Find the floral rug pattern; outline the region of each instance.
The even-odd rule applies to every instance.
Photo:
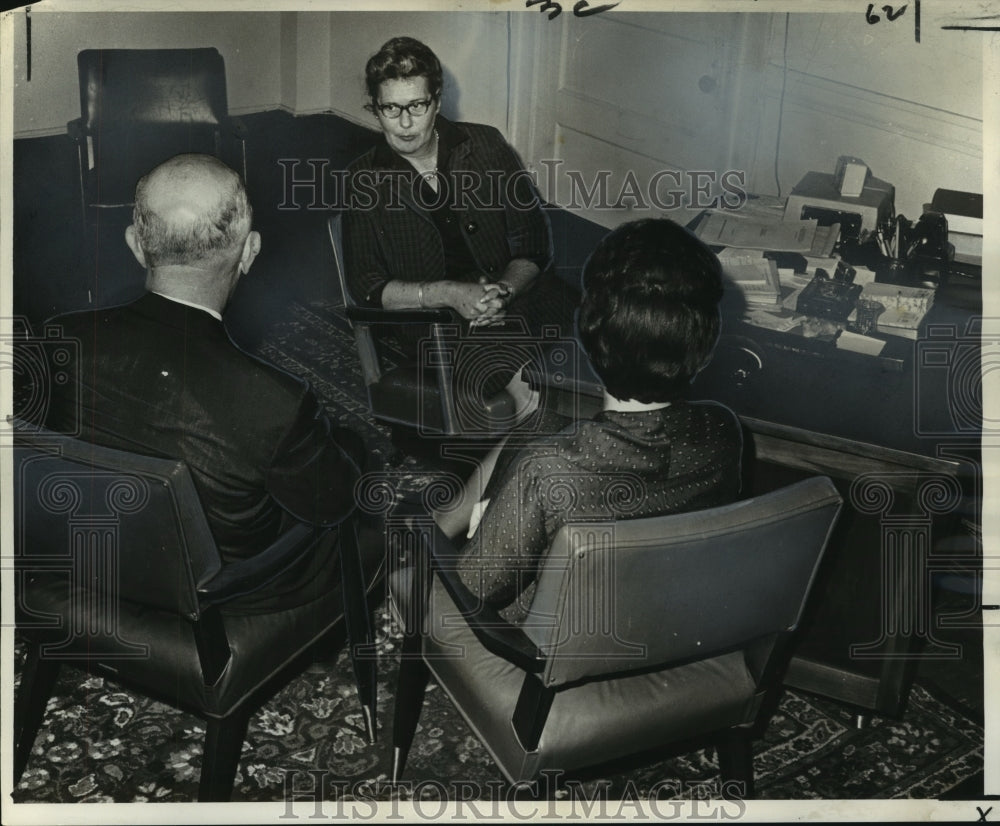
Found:
[[[507,784],[492,759],[441,690],[431,683],[406,769],[406,785],[390,786],[392,713],[400,633],[384,608],[377,614],[378,688],[378,741],[367,744],[349,659],[343,651],[334,662],[314,662],[252,716],[232,796],[233,801],[284,801],[289,791],[309,791],[322,774],[329,796],[374,800],[409,799],[413,794],[436,798],[457,791],[456,782],[504,795]],[[982,769],[983,729],[915,685],[902,721],[875,717],[867,728],[855,729],[851,710],[835,702],[786,689],[763,738],[754,745],[757,797],[763,799],[935,798]],[[64,667],[49,705],[26,771],[13,795],[14,802],[178,802],[196,800],[205,726],[200,719],[127,690],[109,680]],[[655,784],[675,781],[681,797],[695,789],[717,789],[718,775],[714,754],[703,750],[580,784],[582,792],[592,798],[597,785],[608,785],[610,798],[645,796]],[[18,670],[25,653],[17,646]]]

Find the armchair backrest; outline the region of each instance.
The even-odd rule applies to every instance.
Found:
[[[557,534],[540,569],[536,592],[523,630],[548,657],[542,679],[549,687],[589,677],[641,669],[657,669],[746,647],[755,641],[792,631],[797,625],[816,571],[841,506],[841,498],[830,480],[819,476],[755,498],[720,507],[670,516],[564,526]]]
[[[105,207],[132,205],[137,179],[167,158],[183,152],[196,152],[222,156],[222,128],[228,117],[224,58],[213,48],[190,49],[87,49],[78,54],[81,118],[69,125],[80,144],[81,183],[85,205]]]
[[[126,123],[133,125],[200,125],[220,126],[228,116],[224,60],[215,48],[190,49],[90,49],[81,51],[78,56],[81,109],[85,128],[92,131],[109,124]]]
[[[16,560],[22,570],[56,569],[70,571],[77,584],[111,593],[122,599],[196,619],[201,615],[196,588],[211,579],[221,568],[221,561],[188,469],[181,460],[153,458],[91,444],[66,436],[40,430],[15,434],[14,520]]]

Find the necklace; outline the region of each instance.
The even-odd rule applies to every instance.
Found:
[[[423,174],[429,178],[437,175],[438,171],[438,163],[439,137],[438,131],[435,127],[434,134],[434,164],[432,170]]]

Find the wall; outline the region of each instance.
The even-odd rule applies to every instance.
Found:
[[[330,111],[330,88],[326,80],[330,74],[331,54],[329,14],[324,12],[287,12],[281,14],[281,106],[297,115]]]
[[[839,154],[860,155],[878,176],[897,185],[897,209],[914,216],[938,186],[981,191],[982,67],[979,38],[947,37],[928,25],[920,45],[896,28],[866,26],[863,16],[832,14],[607,14],[581,20],[568,15],[549,22],[543,14],[498,12],[44,13],[32,14],[32,80],[26,81],[24,14],[16,14],[14,130],[17,137],[63,133],[67,121],[80,115],[75,56],[79,48],[216,46],[226,59],[230,110],[236,114],[282,107],[298,115],[330,111],[372,128],[374,121],[364,110],[364,62],[388,37],[406,33],[426,41],[446,66],[444,112],[450,117],[494,124],[505,132],[530,166],[554,157],[575,165],[588,176],[605,166],[649,177],[659,169],[744,169],[750,191],[775,193],[774,156],[778,146],[778,175],[784,195],[807,170],[831,170]],[[630,211],[587,215],[609,226],[629,218]]]
[[[784,15],[775,15],[767,65],[753,80],[759,90],[760,132],[751,177],[757,191],[774,192],[774,152],[784,76],[784,97],[778,171],[785,195],[807,170],[833,171],[838,155],[851,155],[864,158],[874,175],[896,185],[896,211],[913,219],[938,187],[982,192],[982,40],[926,26],[919,44],[909,31],[866,25],[864,19],[839,15],[797,14],[789,16],[786,54]]]
[[[32,12],[31,81],[26,78],[26,50],[24,14],[15,14],[14,78],[14,137],[26,137],[64,133],[68,121],[80,116],[79,88],[76,55],[83,48],[170,48],[215,46],[226,62],[229,111],[235,114],[273,109],[282,102],[280,13],[271,13],[73,13],[45,13],[38,7]]]
[[[514,120],[513,137],[546,186],[549,180],[541,162],[558,159],[592,185],[600,172],[610,170],[608,208],[584,208],[586,216],[609,227],[638,216],[663,213],[685,222],[698,208],[659,210],[627,198],[615,205],[630,169],[642,186],[661,171],[745,172],[748,192],[778,194],[774,163],[783,196],[810,170],[832,171],[839,155],[863,157],[876,176],[896,185],[896,210],[915,218],[938,186],[982,192],[982,41],[926,26],[921,43],[915,43],[911,28],[872,27],[858,14],[611,14],[580,20],[565,16],[541,29],[528,20],[516,20],[511,64],[515,71],[514,104],[530,109]],[[568,206],[573,193],[563,176],[549,199]]]
[[[331,109],[344,117],[374,128],[374,119],[362,108],[367,101],[364,86],[364,68],[368,58],[390,37],[405,35],[416,37],[432,48],[441,60],[445,72],[443,113],[450,118],[491,124],[505,132],[508,124],[508,14],[471,12],[455,13],[345,12],[330,14],[331,57],[329,82]]]

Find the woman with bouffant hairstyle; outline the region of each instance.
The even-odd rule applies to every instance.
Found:
[[[651,219],[623,225],[606,237],[585,264],[583,279],[586,296],[581,306],[578,324],[580,340],[593,366],[610,396],[642,402],[667,402],[683,392],[709,360],[720,334],[719,303],[723,294],[721,267],[715,255],[689,231],[671,221]]]
[[[524,617],[531,602],[535,572],[555,533],[567,522],[653,516],[718,506],[736,499],[740,484],[741,429],[734,413],[718,403],[682,399],[693,378],[709,361],[720,333],[721,268],[714,254],[692,234],[666,218],[624,224],[605,237],[585,264],[583,279],[585,291],[578,317],[580,340],[605,388],[603,409],[590,420],[571,422],[556,436],[536,439],[517,452],[511,446],[486,459],[484,472],[467,487],[461,506],[437,519],[443,530],[455,537],[456,516],[470,499],[468,540],[459,560],[459,574],[468,588],[512,620]],[[624,499],[608,495],[611,489],[631,491]]]

